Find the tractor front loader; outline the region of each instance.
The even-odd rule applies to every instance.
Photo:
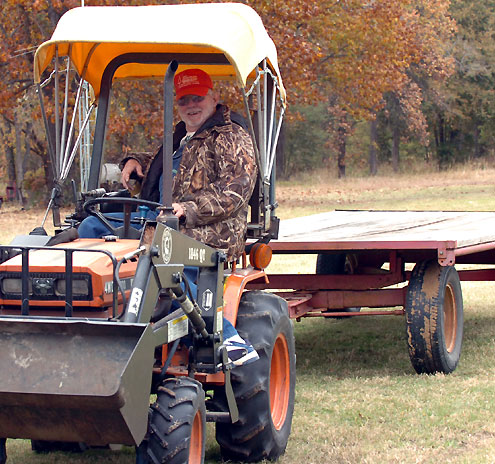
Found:
[[[29,438],[36,453],[57,449],[134,445],[137,463],[201,463],[204,459],[206,421],[216,422],[216,436],[223,458],[252,462],[264,459],[276,460],[285,450],[290,433],[294,403],[295,377],[294,336],[286,302],[272,293],[245,290],[247,282],[267,280],[264,268],[270,263],[271,251],[267,243],[277,237],[278,221],[275,215],[274,182],[275,153],[285,106],[285,93],[278,69],[276,51],[255,11],[240,3],[133,7],[83,7],[68,11],[61,19],[51,39],[40,46],[35,57],[35,73],[56,181],[42,226],[28,235],[16,237],[11,244],[0,248],[0,463],[7,462],[6,439]],[[259,177],[251,200],[246,253],[239,263],[227,263],[225,254],[179,232],[178,221],[172,213],[172,166],[173,74],[189,67],[201,67],[215,79],[235,81],[241,93],[249,128],[255,146]],[[163,78],[164,133],[163,138],[163,205],[120,194],[110,194],[99,188],[112,86],[119,80]],[[85,137],[94,108],[98,108],[92,141],[91,165],[84,189],[75,193],[76,210],[61,227],[58,215],[62,187],[78,148]],[[222,334],[225,319],[258,351],[260,360],[236,368],[229,359]],[[108,235],[97,239],[80,239],[76,231],[81,220],[89,214],[98,217],[109,229]],[[80,127],[68,101],[78,105],[85,88],[93,98]],[[42,227],[51,208],[57,229],[55,236],[48,236]],[[46,112],[44,92],[54,92],[55,110]],[[157,208],[161,215],[149,221],[146,211]],[[117,207],[123,212],[119,223],[109,211]]]

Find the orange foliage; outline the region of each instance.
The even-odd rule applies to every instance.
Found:
[[[319,3],[321,12],[314,21],[314,33],[319,39],[323,55],[320,72],[326,88],[338,98],[339,103],[348,111],[358,117],[372,117],[384,104],[383,95],[388,92],[396,92],[400,94],[410,83],[408,71],[412,65],[422,66],[433,74],[448,74],[449,60],[444,59],[444,48],[442,43],[448,39],[452,33],[453,23],[447,13],[449,1],[430,2],[423,0],[384,0],[378,1],[348,0],[341,2],[328,1]]]
[[[391,92],[398,96],[413,128],[419,132],[426,130],[421,112],[422,92],[411,75],[421,75],[427,78],[443,79],[452,72],[452,63],[445,50],[455,26],[448,14],[449,0],[339,0],[244,0],[260,14],[267,30],[277,46],[281,71],[289,97],[289,102],[308,105],[321,101],[330,102],[356,118],[372,118],[384,103],[384,94]],[[0,112],[6,119],[13,119],[13,110],[32,85],[32,63],[36,46],[49,38],[60,16],[69,9],[81,5],[79,0],[4,0],[0,14],[0,37],[2,44],[0,51]],[[151,134],[158,130],[160,92],[156,92],[147,105],[133,108],[133,125]],[[181,1],[137,0],[86,0],[85,5],[128,5],[166,3],[177,3]],[[122,145],[129,145],[126,135],[129,131],[129,123],[119,118],[118,111],[110,131],[122,133]],[[118,104],[134,105],[123,93]],[[190,0],[183,0],[183,3],[195,3]],[[150,114],[153,123],[149,124]]]

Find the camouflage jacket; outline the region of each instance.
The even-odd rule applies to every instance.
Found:
[[[251,138],[246,130],[241,126],[242,122],[239,116],[232,112],[225,105],[218,105],[216,111],[184,146],[180,165],[173,182],[173,201],[181,204],[185,211],[185,220],[180,220],[180,230],[187,235],[208,245],[226,252],[229,261],[237,259],[243,253],[246,236],[248,204],[256,179],[256,162]],[[141,198],[159,202],[159,190],[158,185],[162,171],[162,152],[161,148],[151,161],[145,152],[140,156],[132,155],[146,167],[146,174],[141,191]],[[174,134],[174,151],[178,148],[180,141],[186,133],[185,125],[182,121],[176,127]]]

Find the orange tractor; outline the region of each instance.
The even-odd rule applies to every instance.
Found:
[[[266,243],[277,236],[278,221],[275,215],[274,181],[275,153],[285,108],[285,92],[278,69],[276,50],[256,12],[242,4],[186,5],[130,7],[84,7],[70,10],[60,19],[51,39],[37,49],[34,71],[49,142],[50,155],[56,170],[56,183],[47,211],[53,208],[56,227],[61,186],[68,175],[72,161],[86,139],[91,121],[95,119],[89,175],[84,191],[76,192],[77,210],[54,235],[34,234],[16,237],[9,246],[1,246],[0,283],[0,371],[0,462],[6,462],[6,439],[29,438],[36,452],[72,445],[103,446],[118,444],[135,446],[137,463],[201,463],[204,459],[206,421],[216,422],[216,437],[224,458],[244,461],[275,460],[285,451],[291,427],[295,389],[295,354],[293,330],[285,300],[269,292],[244,290],[248,282],[267,280],[264,270],[272,254]],[[171,211],[171,139],[173,120],[173,77],[177,70],[201,67],[215,79],[235,82],[241,95],[255,148],[259,177],[251,200],[247,244],[250,260],[228,266],[223,253],[181,234]],[[105,157],[104,146],[113,86],[123,79],[163,79],[164,133],[164,205],[155,204],[135,198],[106,193],[99,184]],[[261,359],[234,369],[229,362],[223,337],[224,317],[234,325],[241,336],[251,340]],[[123,208],[123,222],[102,239],[79,239],[76,232],[80,219],[90,213],[106,221],[108,208]],[[164,207],[163,220],[130,219],[132,209]],[[189,291],[184,266],[199,267],[197,298]],[[79,121],[76,108],[87,90],[88,110]],[[46,112],[44,94],[53,90],[55,110]]]

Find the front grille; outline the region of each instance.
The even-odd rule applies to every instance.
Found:
[[[44,301],[53,300],[60,300],[64,301],[66,297],[65,273],[29,273],[28,284],[28,296],[30,300]],[[4,272],[0,274],[0,293],[5,300],[21,300],[22,290],[22,274],[19,272]],[[90,275],[83,273],[72,274],[72,299],[75,301],[90,301],[92,298],[92,284]]]

